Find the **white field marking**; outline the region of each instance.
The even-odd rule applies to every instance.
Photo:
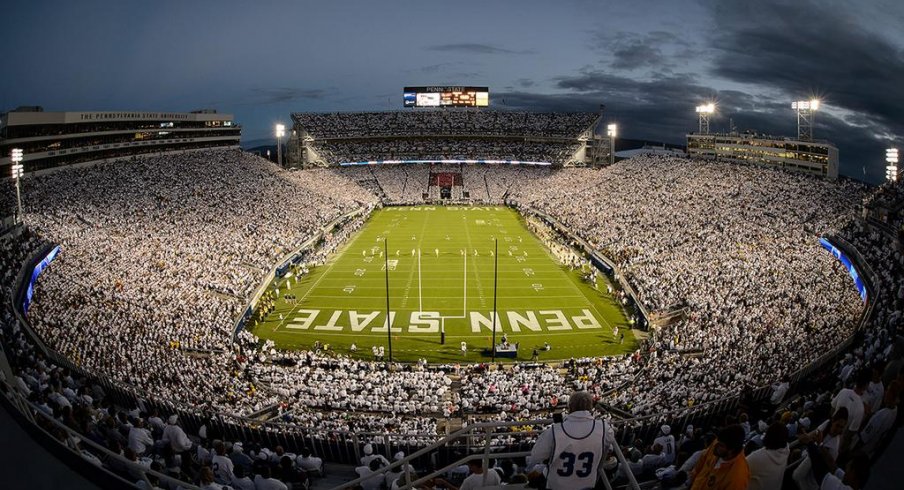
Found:
[[[514,296],[506,295],[504,299],[527,299],[538,300],[537,295],[523,296]],[[349,296],[331,295],[313,295],[312,298],[324,298],[328,299],[349,298]],[[373,299],[385,299],[385,294],[381,296],[355,296],[354,300]],[[562,299],[587,299],[583,296],[564,296],[556,295],[550,299]],[[464,318],[465,316],[459,317],[450,317],[453,318]],[[580,308],[577,306],[573,306],[569,308]],[[424,311],[420,309],[417,311]]]
[[[540,337],[570,335],[575,335],[583,332],[592,335],[585,330],[575,330],[571,331],[556,332],[546,331],[531,333],[523,331],[519,333],[513,332],[503,332],[510,333],[518,338],[527,337]],[[324,334],[331,336],[370,337],[375,337],[386,338],[386,333],[368,334],[362,332],[351,333],[331,332]],[[483,330],[481,334],[461,335],[447,335],[446,339],[477,339],[482,338]],[[310,331],[288,329],[282,334],[306,335],[311,335]],[[385,318],[384,322],[374,326],[377,328],[385,327]],[[393,328],[404,328],[394,325]],[[435,334],[423,334],[426,336]],[[419,338],[417,337],[408,337],[411,338]],[[447,317],[440,317],[442,319]]]
[[[422,300],[423,295],[422,294],[421,266],[421,253],[419,248],[418,250],[418,258],[417,263],[418,279],[419,311],[423,311]]]

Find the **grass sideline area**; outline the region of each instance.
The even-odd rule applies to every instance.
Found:
[[[362,359],[373,359],[372,347],[383,346],[387,360],[389,354],[386,321],[386,266],[388,262],[393,360],[412,362],[424,357],[430,362],[485,362],[491,360],[494,263],[498,258],[497,323],[497,344],[504,333],[509,343],[518,345],[516,361],[531,361],[536,348],[540,361],[575,357],[620,355],[634,350],[637,344],[621,306],[606,291],[606,278],[600,275],[597,281],[599,292],[586,277],[590,267],[568,268],[527,228],[523,216],[508,207],[414,206],[385,208],[374,212],[359,231],[323,264],[299,278],[287,276],[268,287],[280,291],[274,308],[262,321],[248,327],[259,337],[273,340],[280,349],[312,349],[315,341],[330,345],[330,350]],[[441,344],[441,332],[445,332],[445,344]],[[462,342],[466,342],[466,354],[462,353]],[[498,239],[498,256],[493,250]],[[357,352],[349,351],[354,342]],[[384,237],[388,253],[384,255]],[[511,360],[497,356],[497,361]]]

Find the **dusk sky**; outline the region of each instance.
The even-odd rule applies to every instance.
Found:
[[[833,1],[829,0],[720,0],[406,1],[240,2],[236,1],[70,2],[37,0],[4,4],[0,42],[5,47],[0,85],[0,112],[22,105],[41,105],[47,110],[135,110],[188,111],[207,107],[233,114],[243,127],[243,141],[270,139],[275,122],[289,123],[290,111],[401,110],[403,85],[488,85],[492,105],[531,110],[596,110],[602,102],[624,137],[684,144],[684,133],[697,128],[694,106],[713,98],[719,104],[712,129],[727,129],[730,116],[738,129],[788,135],[796,134],[796,119],[790,101],[820,96],[826,109],[818,114],[814,136],[831,140],[840,148],[842,174],[876,182],[883,177],[884,148],[904,143],[904,5],[898,0]]]

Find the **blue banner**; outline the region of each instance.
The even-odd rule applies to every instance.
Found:
[[[827,250],[837,259],[841,262],[848,271],[853,280],[862,300],[865,302],[867,298],[867,290],[856,268],[850,259],[845,255],[843,251],[835,246],[825,238],[820,238],[820,245]]]
[[[43,259],[36,264],[30,277],[23,301],[22,308],[23,314],[27,314],[33,295],[35,282],[44,269],[53,261],[60,251],[60,246],[58,245],[51,249]]]

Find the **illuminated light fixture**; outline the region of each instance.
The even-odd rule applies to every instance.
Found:
[[[700,134],[709,134],[710,130],[710,116],[714,113],[716,108],[714,103],[711,102],[706,104],[696,106],[695,110],[698,115],[699,121],[698,130]]]
[[[896,182],[898,177],[898,165],[899,159],[898,150],[895,148],[891,148],[886,150],[886,179],[890,182]]]
[[[11,149],[10,159],[12,163],[11,170],[11,177],[15,180],[17,199],[17,214],[16,219],[17,223],[22,223],[22,213],[23,215],[20,184],[20,180],[24,175],[24,167],[21,163],[23,160],[23,149],[18,148]]]
[[[612,123],[607,125],[607,135],[610,139],[609,144],[609,163],[610,165],[614,164],[615,144],[615,139],[617,135],[617,124]]]
[[[802,141],[813,141],[813,133],[812,129],[815,124],[815,113],[821,108],[821,101],[815,98],[808,100],[801,100],[792,102],[791,107],[797,112],[798,120],[798,139]]]
[[[284,124],[276,124],[275,128],[275,132],[277,140],[277,151],[278,165],[282,166],[282,161],[281,140],[284,135],[285,137],[285,130],[286,128]]]

